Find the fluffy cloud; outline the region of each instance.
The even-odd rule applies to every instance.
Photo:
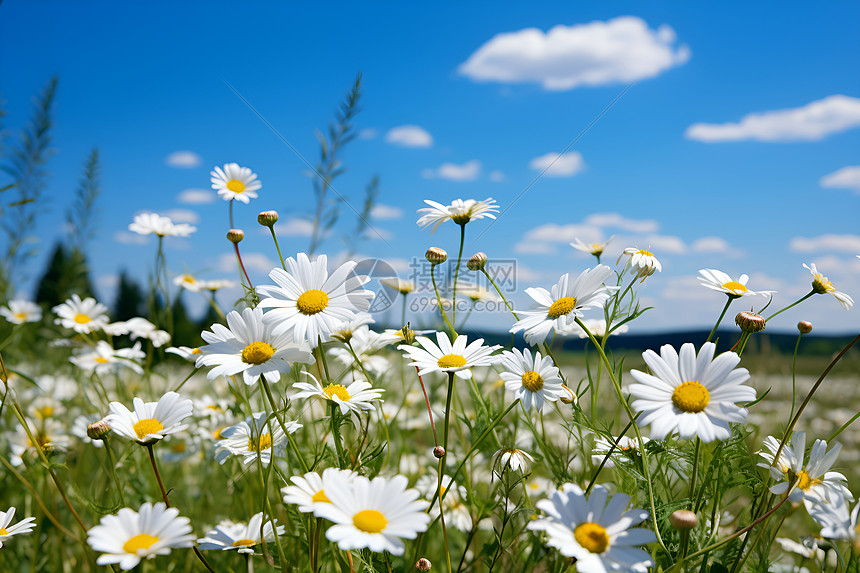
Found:
[[[481,162],[477,160],[471,160],[461,165],[450,163],[444,163],[436,169],[426,169],[422,171],[422,177],[426,179],[440,178],[455,181],[473,181],[479,177],[481,170]]]
[[[626,16],[606,21],[600,21],[570,26],[557,25],[546,32],[532,28],[496,35],[478,49],[458,68],[458,72],[476,81],[494,81],[506,83],[538,83],[548,90],[567,90],[580,86],[593,86],[636,81],[657,76],[663,71],[686,62],[691,54],[686,45],[676,45],[677,39],[671,27],[664,25],[653,31],[641,18]]]
[[[401,219],[403,215],[402,209],[392,206],[381,204],[377,204],[370,210],[370,218],[378,220]]]
[[[368,140],[376,138],[378,134],[377,130],[373,128],[366,128],[359,131],[358,135],[358,139],[363,140]]]
[[[256,252],[242,253],[242,261],[245,268],[249,273],[256,272],[263,274],[267,274],[274,268],[280,268],[280,263],[277,263],[264,254]],[[230,252],[219,255],[215,266],[219,271],[226,272],[238,272],[238,264],[235,253]]]
[[[821,178],[819,182],[822,188],[840,188],[853,189],[855,193],[860,194],[860,166],[846,166]]]
[[[533,159],[529,163],[529,168],[542,172],[546,177],[570,177],[583,170],[585,165],[580,153],[575,151],[562,154],[551,152]]]
[[[797,108],[747,114],[737,123],[712,124],[698,123],[690,126],[685,132],[686,138],[706,142],[716,142],[750,140],[765,141],[813,141],[822,139],[826,136],[860,126],[860,99],[841,95],[833,95]]]
[[[191,188],[191,189],[182,190],[177,197],[178,202],[184,204],[206,204],[214,202],[216,198],[216,194],[211,190]]]
[[[524,254],[551,254],[556,252],[555,247],[545,242],[530,240],[524,240],[514,245],[514,252]]]
[[[860,236],[848,234],[841,235],[833,234],[827,234],[816,237],[809,238],[803,237],[794,237],[790,242],[789,247],[792,252],[815,252],[820,251],[843,252],[860,253]]]
[[[585,218],[584,223],[590,225],[601,227],[612,227],[636,233],[651,233],[656,232],[659,226],[656,220],[636,220],[627,218],[617,213],[595,213]]]
[[[393,128],[386,133],[385,142],[404,147],[427,148],[433,146],[433,138],[428,132],[419,126],[415,125],[404,125]]]
[[[313,233],[313,222],[305,219],[299,219],[293,218],[279,223],[274,226],[274,230],[279,236],[302,237],[310,237]]]
[[[489,173],[488,177],[491,182],[506,182],[506,177],[504,173],[498,170],[495,170]]]
[[[670,254],[684,254],[689,250],[683,240],[678,237],[674,236],[652,234],[633,238],[629,237],[621,237],[613,243],[622,243],[652,252],[659,258],[663,255]]]
[[[182,151],[177,151],[170,154],[165,158],[165,163],[169,166],[179,168],[192,168],[199,167],[202,163],[202,159],[196,152],[184,150]]]
[[[725,239],[715,236],[706,236],[695,240],[690,246],[692,252],[697,253],[715,253],[724,254],[731,257],[740,257],[743,253],[741,250],[733,248]]]
[[[560,225],[552,223],[548,223],[535,228],[529,231],[525,234],[523,242],[542,242],[549,243],[556,242],[567,243],[572,242],[577,238],[586,243],[595,243],[603,241],[603,232],[598,228],[590,225],[574,224]]]
[[[173,209],[162,212],[161,214],[170,218],[175,223],[183,223],[196,224],[200,222],[200,216],[197,212],[187,209]]]
[[[140,234],[122,230],[124,231],[117,231],[113,236],[114,241],[121,244],[132,244],[141,245],[147,243],[149,235],[140,235]]]

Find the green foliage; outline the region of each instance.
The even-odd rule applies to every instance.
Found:
[[[89,277],[85,259],[82,253],[76,250],[69,252],[62,242],[57,242],[43,274],[37,284],[34,300],[48,309],[65,301],[73,294],[77,294],[81,297],[93,296],[93,290]]]

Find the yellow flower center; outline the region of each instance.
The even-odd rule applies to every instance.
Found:
[[[245,538],[247,539],[241,539],[234,542],[233,542],[232,546],[235,547],[249,547],[254,546],[256,542],[254,540]]]
[[[350,399],[350,395],[345,386],[338,384],[330,384],[324,388],[324,392],[331,400],[335,395],[342,401],[347,401]]]
[[[471,219],[469,212],[464,214],[452,215],[451,219],[454,223],[460,225],[464,225],[468,223]]]
[[[223,426],[212,433],[214,439],[217,440],[223,440],[222,431],[227,428],[227,426]]]
[[[812,287],[814,291],[818,294],[822,294],[834,291],[836,290],[829,279],[820,273],[815,273],[813,279]]]
[[[266,342],[258,341],[251,343],[244,348],[241,354],[242,358],[242,361],[248,364],[257,365],[267,362],[272,357],[275,352],[275,348]]]
[[[73,319],[75,323],[82,324],[86,324],[92,320],[88,315],[80,313],[79,313],[75,315]]]
[[[569,314],[577,306],[577,301],[575,297],[566,296],[559,299],[551,305],[547,313],[548,318],[555,319]]]
[[[226,188],[232,192],[242,194],[245,190],[245,184],[237,179],[232,179],[226,183]]]
[[[4,536],[8,535],[8,532],[6,528],[4,528],[0,527],[0,536]]]
[[[123,550],[127,553],[134,555],[137,555],[139,550],[143,550],[147,549],[160,540],[159,538],[145,533],[141,533],[129,539],[123,546]]]
[[[190,284],[194,284],[196,282],[193,276],[189,275],[185,275],[182,280],[182,281]]]
[[[186,450],[186,444],[183,442],[178,442],[171,446],[171,451],[175,453],[184,453]]]
[[[804,491],[808,490],[812,486],[821,484],[823,481],[819,479],[813,478],[808,474],[806,470],[803,470],[797,474],[797,487]]]
[[[320,502],[331,503],[330,499],[326,495],[323,488],[312,496],[312,502]]]
[[[640,249],[641,250],[638,250],[636,254],[642,255],[645,256],[654,257],[655,255],[649,251]]]
[[[97,357],[93,358],[94,361],[101,364],[108,363],[109,361],[108,359],[101,357]]]
[[[52,416],[54,412],[54,408],[51,406],[44,406],[46,407],[36,409],[37,416],[43,419],[48,418]]]
[[[138,438],[142,439],[147,435],[152,434],[156,434],[164,428],[160,421],[154,418],[147,419],[143,419],[134,424],[133,428]]]
[[[20,312],[19,313],[15,313],[14,316],[18,319],[24,321],[27,317],[26,313]]]
[[[248,447],[249,451],[261,452],[268,449],[272,447],[272,438],[270,433],[265,433],[259,436],[259,440],[255,440],[253,437],[249,437],[248,443]]]
[[[593,522],[584,522],[576,527],[574,531],[574,536],[577,543],[582,547],[592,553],[603,553],[609,545],[610,540],[605,528],[598,524]]]
[[[353,523],[356,528],[366,533],[378,533],[384,530],[387,526],[388,522],[382,513],[376,510],[369,509],[363,510],[355,514],[353,518]]]
[[[679,409],[684,412],[698,413],[703,411],[710,402],[710,396],[708,390],[699,381],[686,381],[677,387],[672,394],[672,403]]]
[[[195,348],[191,350],[191,354],[202,354],[202,352],[199,348]]]
[[[722,284],[723,288],[724,288],[734,292],[736,294],[742,294],[747,292],[747,287],[739,282],[733,281]]]
[[[439,368],[459,368],[465,366],[467,362],[463,356],[455,354],[448,354],[443,356],[437,360],[437,364]]]
[[[316,289],[310,289],[298,297],[296,304],[297,308],[303,315],[313,315],[323,311],[328,305],[329,301],[329,297],[324,291]]]
[[[534,393],[540,391],[543,386],[543,380],[539,373],[535,371],[526,371],[522,376],[522,385],[529,391]]]

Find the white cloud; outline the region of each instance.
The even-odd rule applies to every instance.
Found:
[[[524,240],[514,245],[514,252],[525,254],[551,254],[557,252],[554,246],[544,242],[528,240]]]
[[[177,197],[178,202],[185,204],[206,204],[214,202],[217,196],[212,190],[192,188],[190,189],[182,190]]]
[[[196,224],[200,222],[200,216],[197,212],[187,209],[170,209],[172,210],[163,211],[161,214],[170,218],[175,223],[183,223]]]
[[[450,163],[444,163],[436,169],[426,169],[422,170],[421,176],[426,179],[440,178],[455,181],[473,181],[480,175],[481,169],[481,162],[477,160],[471,160],[461,165]]]
[[[504,173],[498,170],[495,170],[489,173],[488,177],[491,182],[506,182],[506,177]]]
[[[366,128],[359,131],[358,135],[358,139],[363,140],[368,140],[376,138],[378,135],[378,130],[371,128]]]
[[[715,236],[706,236],[695,240],[690,246],[691,251],[698,253],[717,253],[724,254],[731,257],[739,257],[744,253],[739,249],[733,248],[725,239]]]
[[[382,220],[399,219],[403,217],[403,212],[400,208],[383,204],[377,204],[370,210],[370,218],[377,220]]]
[[[860,166],[846,166],[821,178],[819,182],[822,188],[840,188],[853,189],[855,193],[860,194]]]
[[[586,243],[595,243],[603,241],[603,232],[598,228],[590,225],[574,224],[560,225],[552,223],[548,223],[535,228],[527,232],[524,236],[524,241],[550,242],[571,243],[577,238]]]
[[[789,246],[790,250],[794,252],[813,252],[820,251],[843,252],[860,253],[860,236],[848,234],[841,235],[833,234],[825,234],[820,236],[811,238],[801,237],[795,237],[791,239]]]
[[[147,243],[148,235],[142,235],[132,232],[122,230],[124,231],[117,231],[113,236],[114,241],[121,244],[131,244],[142,245]]]
[[[671,27],[664,25],[653,31],[641,18],[626,16],[606,21],[599,21],[571,26],[555,26],[545,33],[538,28],[528,28],[514,32],[498,34],[485,43],[459,67],[458,72],[476,81],[494,81],[506,83],[538,83],[548,90],[567,90],[580,86],[593,86],[636,81],[653,77],[670,68],[684,63],[690,58],[690,52],[686,45],[676,45],[677,38]]]
[[[264,274],[268,274],[273,268],[280,268],[280,263],[277,263],[263,253],[253,252],[248,253],[242,252],[242,261],[245,268],[249,273],[256,272]],[[235,253],[230,252],[219,255],[215,267],[222,272],[237,272],[239,269]]]
[[[627,218],[617,213],[595,213],[585,218],[584,223],[588,225],[592,225],[600,227],[613,227],[636,233],[652,233],[657,231],[659,226],[656,220],[636,220]]]
[[[737,123],[712,124],[702,123],[693,124],[684,132],[687,138],[710,143],[715,142],[748,140],[767,141],[813,141],[822,139],[826,136],[860,126],[860,99],[842,95],[834,95],[812,102],[802,107],[748,114]]]
[[[851,257],[846,261],[839,257],[832,255],[828,255],[823,257],[814,259],[818,271],[823,273],[841,277],[845,277],[848,275],[855,275],[860,272],[860,261],[855,257]]]
[[[682,254],[687,252],[687,247],[683,240],[678,237],[652,234],[643,237],[639,237],[633,240],[628,242],[633,246],[653,252],[659,259],[662,255],[669,254]],[[622,242],[626,239],[624,239],[618,242]]]
[[[393,239],[394,235],[391,231],[377,227],[365,229],[364,235],[364,239],[369,240],[380,240],[387,241]]]
[[[274,227],[275,233],[281,236],[296,237],[310,237],[313,233],[313,222],[305,219],[292,218],[282,222],[277,223]]]
[[[581,155],[578,151],[561,154],[551,152],[533,159],[529,163],[529,168],[542,172],[546,177],[570,177],[583,170],[585,165]]]
[[[101,275],[96,278],[96,283],[97,287],[104,289],[114,289],[119,286],[120,280],[119,275],[115,274],[110,274],[108,275]]]
[[[714,291],[703,287],[701,282],[694,276],[665,277],[664,281],[666,285],[662,293],[663,298],[670,301],[677,300],[704,300],[712,298],[717,294]]]
[[[165,158],[165,163],[169,166],[179,168],[194,168],[200,166],[202,163],[202,158],[196,153],[192,151],[184,150],[182,151],[177,151],[170,154]]]
[[[433,147],[433,138],[428,132],[419,126],[415,125],[404,125],[393,128],[386,133],[385,142],[404,147],[425,148]]]

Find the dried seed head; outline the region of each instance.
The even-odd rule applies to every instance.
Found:
[[[797,325],[798,330],[802,334],[807,334],[811,332],[813,327],[812,323],[808,321],[800,321]]]
[[[736,315],[735,322],[741,329],[744,333],[756,333],[765,330],[766,322],[762,316],[751,312],[741,312]]]
[[[260,225],[270,227],[274,225],[278,221],[279,217],[277,211],[273,210],[268,210],[270,211],[265,211],[258,214],[257,220]]]
[[[447,260],[447,252],[441,248],[435,247],[430,247],[426,252],[425,256],[428,261],[435,265],[443,263]]]
[[[433,451],[433,455],[438,459],[440,459],[445,456],[446,452],[444,448],[441,446],[436,446]]]
[[[227,237],[232,243],[237,244],[244,239],[244,232],[240,229],[230,229],[227,234]]]
[[[482,270],[486,264],[488,260],[488,258],[486,254],[482,252],[478,252],[471,257],[467,262],[467,269],[474,271]]]
[[[415,563],[415,568],[423,572],[430,571],[432,566],[430,561],[425,558],[421,558]]]
[[[698,526],[698,516],[693,511],[681,509],[683,510],[677,510],[669,515],[669,520],[672,526],[679,530],[688,530]]]
[[[87,426],[87,430],[86,432],[88,437],[93,440],[103,440],[112,429],[106,419],[102,419]]]

